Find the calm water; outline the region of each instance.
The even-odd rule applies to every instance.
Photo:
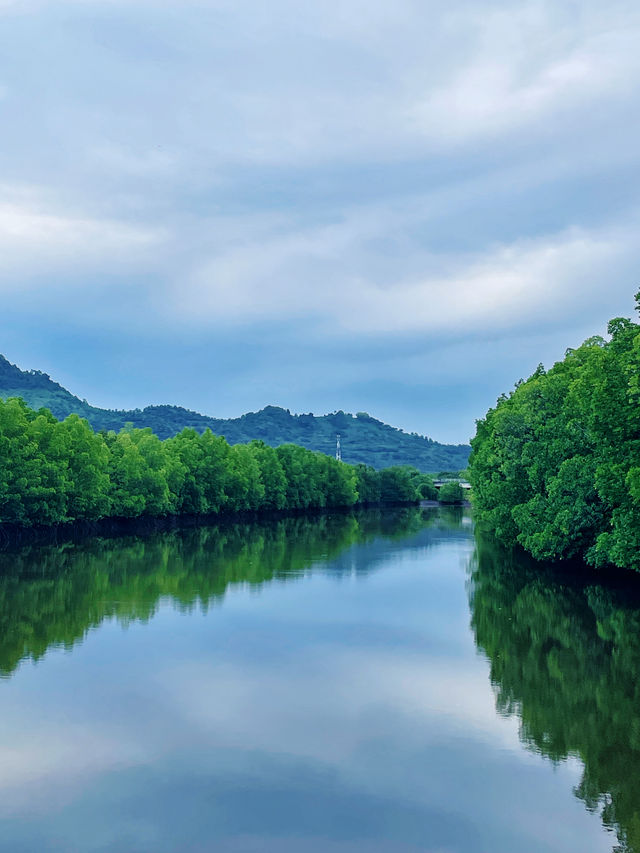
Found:
[[[454,511],[404,510],[225,527],[1,554],[0,560],[0,851],[24,851],[172,851],[234,853],[529,853],[627,850],[640,853],[640,610],[636,596],[553,574],[540,577],[475,536],[469,516]]]

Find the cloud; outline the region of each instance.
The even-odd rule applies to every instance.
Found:
[[[466,438],[478,412],[478,380],[469,381],[469,363],[480,363],[505,387],[531,368],[532,348],[553,327],[563,326],[567,346],[587,329],[599,330],[609,316],[630,312],[638,257],[634,232],[638,221],[640,112],[638,108],[640,11],[624,0],[571,2],[544,0],[476,2],[348,0],[330,11],[320,2],[233,0],[26,0],[1,2],[0,50],[5,60],[0,90],[3,133],[0,198],[0,292],[4,298],[0,331],[25,364],[57,373],[64,362],[70,383],[95,399],[107,380],[98,368],[81,377],[75,342],[110,335],[117,364],[159,365],[172,341],[171,363],[162,368],[162,398],[215,412],[220,405],[236,413],[276,398],[293,409],[365,407],[420,430],[423,413],[407,414],[423,396],[428,409],[437,377],[447,375],[457,388],[450,415],[463,421],[456,434]],[[183,397],[194,337],[215,354],[227,365],[203,397]],[[148,400],[153,377],[131,369],[115,386],[129,401]],[[308,399],[331,376],[336,403]],[[358,360],[335,374],[333,364],[358,346]],[[535,362],[562,354],[558,342],[541,346]],[[511,361],[488,342],[510,335]],[[407,396],[389,406],[392,387]],[[242,383],[229,366],[242,361]]]
[[[559,309],[568,310],[579,295],[584,299],[615,262],[630,254],[631,246],[606,233],[592,234],[573,229],[545,240],[525,240],[491,250],[479,258],[454,260],[447,275],[438,275],[418,281],[401,282],[386,288],[375,288],[362,281],[357,291],[352,290],[339,320],[346,331],[383,334],[394,333],[454,332],[462,326],[496,332],[531,324],[534,318],[543,326],[547,317]]]
[[[136,177],[153,177],[160,176],[172,171],[176,164],[176,159],[170,152],[155,149],[136,151],[117,144],[101,143],[90,152],[89,157],[94,160],[97,166],[108,169],[120,175],[128,175]]]
[[[468,21],[469,10],[454,15],[457,32],[473,26],[475,37],[461,66],[450,70],[450,77],[427,93],[409,112],[426,137],[448,141],[460,141],[482,137],[494,137],[521,127],[534,125],[537,135],[544,134],[552,120],[555,133],[558,121],[575,120],[576,113],[591,109],[605,100],[616,102],[630,95],[640,75],[640,58],[636,49],[640,28],[640,17],[637,12],[620,17],[587,3],[580,16],[567,17],[565,8],[555,3],[526,3],[515,9],[511,6],[497,11],[477,8]]]
[[[51,103],[61,105],[75,127],[86,128],[91,136],[110,132],[121,145],[126,139],[150,150],[159,138],[186,161],[208,169],[238,164],[286,166],[367,158],[399,160],[441,150],[451,142],[495,138],[525,126],[539,135],[553,118],[552,132],[557,135],[560,125],[574,139],[576,123],[590,122],[594,106],[609,112],[623,99],[632,99],[640,74],[636,48],[640,17],[623,2],[582,4],[580,15],[571,14],[569,5],[547,2],[485,4],[463,3],[453,11],[449,3],[388,3],[351,0],[328,15],[322,3],[295,4],[288,0],[276,0],[267,7],[255,2],[197,2],[171,3],[71,0],[25,5],[38,10],[42,23],[33,18],[33,29],[46,25],[52,42],[61,51],[73,43],[79,60],[91,69],[92,87],[70,73],[73,63],[55,62],[50,69],[57,91],[39,92],[31,76],[15,80],[19,90],[28,91],[38,116]],[[70,129],[62,132],[74,149],[84,144]],[[60,18],[65,9],[71,17],[71,27]]]
[[[639,260],[634,228],[622,225],[594,229],[570,228],[562,232],[491,247],[483,252],[437,252],[401,239],[401,234],[408,226],[407,220],[354,214],[340,223],[270,235],[256,242],[240,242],[220,252],[179,286],[179,303],[174,306],[188,322],[197,324],[240,323],[312,320],[324,334],[379,336],[414,334],[452,334],[463,328],[496,332],[537,322],[543,325],[558,312],[571,312],[579,297],[581,304],[596,299],[602,281],[612,269]],[[402,254],[409,249],[410,260]]]
[[[141,264],[146,255],[147,263],[151,252],[161,241],[162,235],[159,230],[137,224],[57,210],[39,199],[36,192],[28,188],[2,187],[0,191],[0,293],[23,289],[27,276],[46,273],[51,276],[67,272],[72,288],[77,290],[76,275],[79,268],[96,270],[108,263],[110,270]]]

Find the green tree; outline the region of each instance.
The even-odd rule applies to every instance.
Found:
[[[274,450],[261,441],[230,446],[225,439],[207,430],[201,435],[192,428],[162,442],[149,428],[138,429],[129,425],[118,433],[112,431],[95,434],[87,422],[74,414],[59,423],[46,408],[36,412],[17,399],[0,402],[0,522],[21,525],[49,525],[73,520],[148,516],[159,517],[170,514],[202,514],[267,509],[298,509],[352,506],[358,502],[411,502],[417,499],[419,486],[426,489],[431,481],[414,468],[403,466],[379,472],[365,466],[354,467],[321,453],[288,443]]]
[[[382,502],[387,503],[413,502],[419,500],[418,495],[413,483],[412,474],[412,469],[405,466],[393,466],[380,472],[380,493]]]
[[[380,475],[374,468],[368,465],[360,464],[355,466],[357,481],[356,485],[358,496],[358,501],[364,504],[378,504],[381,500],[381,494]]]
[[[265,508],[276,510],[282,510],[286,505],[287,482],[283,468],[275,449],[258,440],[254,440],[249,444],[249,448],[259,466],[260,478],[264,488],[264,493],[262,504]]]
[[[254,510],[258,509],[263,505],[265,497],[265,487],[261,477],[260,467],[252,449],[247,445],[235,445],[230,448],[227,459],[228,468],[225,489],[225,506],[231,511]]]
[[[94,433],[87,421],[73,414],[57,427],[63,431],[66,440],[65,453],[67,462],[66,493],[66,512],[68,520],[101,518],[109,515],[111,511],[109,472],[109,451],[103,437]]]
[[[577,349],[568,349],[564,359],[545,372],[540,366],[526,382],[521,382],[478,422],[469,466],[477,517],[504,542],[517,542],[538,559],[582,558],[601,569],[611,564],[640,570],[640,437],[637,426],[640,404],[640,327],[626,318],[616,318],[609,323],[609,341],[593,336]]]
[[[443,483],[440,488],[438,494],[438,502],[445,504],[461,504],[464,500],[464,491],[458,482],[451,482]]]

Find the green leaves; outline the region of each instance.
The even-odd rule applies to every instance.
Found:
[[[546,373],[539,368],[525,383],[519,383],[510,396],[503,396],[479,423],[472,445],[470,472],[477,514],[506,543],[518,542],[537,559],[563,559],[578,556],[597,566],[611,564],[640,570],[640,481],[637,473],[640,450],[640,327],[624,317],[609,322],[609,342],[595,335],[577,349],[566,350],[565,358]]]
[[[458,482],[449,482],[442,485],[439,492],[438,497],[439,502],[445,504],[461,504],[464,499],[464,493],[462,488]]]
[[[73,414],[60,423],[45,408],[36,413],[18,399],[0,401],[0,523],[34,525],[113,517],[164,516],[170,514],[210,514],[265,510],[347,507],[359,502],[414,502],[418,497],[417,487],[428,490],[430,479],[413,468],[399,467],[376,473],[371,467],[346,465],[329,456],[291,444],[273,448],[260,441],[230,446],[225,439],[207,429],[201,434],[188,427],[174,437],[161,441],[149,428],[139,429],[129,426],[118,432],[95,434],[87,422]]]

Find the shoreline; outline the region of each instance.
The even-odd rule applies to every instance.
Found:
[[[350,506],[294,508],[278,510],[269,509],[203,514],[179,514],[160,516],[114,517],[92,520],[80,520],[52,525],[40,525],[26,526],[0,523],[0,551],[16,547],[35,545],[52,545],[77,542],[92,537],[115,538],[132,535],[143,535],[160,532],[242,522],[249,523],[298,517],[319,517],[333,513],[344,514],[372,509],[420,508],[425,504],[431,506],[443,506],[435,502],[403,501],[405,502],[359,503]]]

